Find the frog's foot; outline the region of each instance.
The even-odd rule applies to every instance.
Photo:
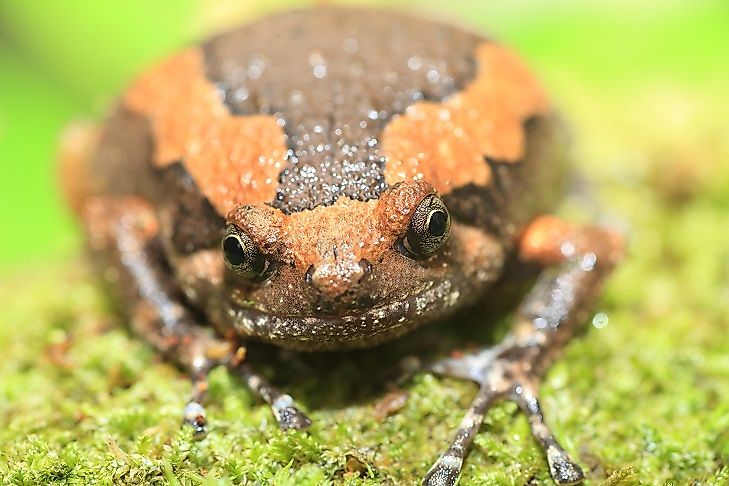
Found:
[[[473,380],[480,384],[479,392],[462,421],[452,443],[431,468],[424,481],[425,485],[438,486],[453,485],[457,482],[467,450],[483,421],[485,413],[496,400],[504,399],[513,400],[528,417],[532,433],[545,451],[551,476],[558,485],[578,484],[584,477],[583,472],[558,443],[546,423],[536,394],[537,384],[551,362],[564,346],[581,328],[586,319],[589,308],[603,281],[622,254],[622,239],[611,231],[592,226],[572,226],[550,216],[536,219],[522,237],[519,250],[522,261],[539,263],[545,267],[534,287],[527,295],[517,311],[514,329],[502,344],[461,358],[450,358],[430,365],[426,368],[437,373]]]
[[[429,470],[422,484],[430,486],[454,485],[458,480],[466,453],[488,410],[495,401],[502,399],[513,400],[528,417],[532,433],[545,452],[552,478],[558,485],[570,485],[580,483],[584,478],[582,470],[569,456],[559,444],[545,422],[542,410],[535,392],[537,377],[531,376],[529,371],[533,366],[534,353],[528,348],[516,346],[510,347],[496,346],[458,358],[449,358],[429,365],[425,368],[442,375],[473,380],[480,384],[479,392],[462,420],[452,443]]]
[[[311,424],[311,420],[299,408],[291,396],[281,392],[270,384],[258,374],[254,373],[248,365],[244,364],[230,368],[236,373],[246,382],[249,388],[260,396],[269,404],[281,430],[300,430],[308,428]]]

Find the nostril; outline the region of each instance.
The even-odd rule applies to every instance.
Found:
[[[312,286],[322,293],[331,297],[337,297],[349,291],[353,290],[357,283],[362,281],[365,277],[370,275],[373,269],[371,264],[367,259],[363,259],[358,262],[354,261],[346,262],[325,263],[318,265],[310,265],[306,271],[304,277],[307,284]]]
[[[361,259],[359,263],[363,273],[363,277],[370,275],[372,272],[372,264],[366,259]]]

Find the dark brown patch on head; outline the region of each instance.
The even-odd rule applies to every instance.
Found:
[[[416,19],[391,12],[334,8],[322,8],[273,16],[213,40],[205,46],[208,75],[225,93],[225,99],[232,112],[239,115],[273,115],[281,122],[287,135],[288,161],[281,173],[273,205],[286,213],[332,204],[342,196],[361,201],[377,198],[393,182],[386,179],[385,156],[381,149],[379,136],[391,118],[412,104],[424,100],[438,101],[464,87],[474,76],[473,52],[481,39],[476,35],[442,24]]]
[[[232,116],[223,102],[222,94],[205,76],[202,52],[197,49],[190,49],[159,64],[138,79],[126,94],[123,102],[129,109],[147,117],[155,137],[154,162],[161,167],[181,160],[202,192],[222,216],[237,206],[270,199],[274,196],[278,177],[286,152],[283,133],[273,116]]]
[[[412,105],[386,127],[382,142],[384,151],[388,158],[386,178],[389,183],[418,178],[430,181],[440,193],[445,194],[461,186],[471,185],[488,186],[492,176],[488,166],[484,162],[485,157],[507,161],[518,161],[523,157],[525,140],[523,124],[527,118],[545,112],[548,107],[544,93],[521,61],[509,51],[493,43],[483,43],[477,48],[478,73],[475,79],[462,91],[446,99],[443,103],[423,102]]]

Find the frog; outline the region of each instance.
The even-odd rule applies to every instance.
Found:
[[[470,446],[490,407],[499,400],[513,400],[526,416],[556,484],[579,484],[585,474],[550,432],[538,396],[539,383],[549,366],[585,324],[604,281],[622,257],[624,244],[619,232],[598,225],[570,223],[552,215],[563,196],[571,162],[568,130],[539,81],[516,53],[492,39],[460,27],[389,10],[324,6],[274,14],[182,50],[155,64],[131,82],[102,123],[76,126],[64,140],[61,169],[69,199],[83,224],[93,260],[122,301],[131,329],[191,376],[192,392],[182,415],[197,439],[207,434],[206,396],[208,372],[222,364],[269,405],[281,430],[305,430],[312,422],[292,396],[269,384],[245,355],[258,341],[302,352],[328,352],[377,346],[475,305],[508,280],[512,265],[537,267],[539,275],[515,310],[513,328],[502,341],[471,352],[419,365],[420,370],[473,381],[480,387],[450,443],[424,475],[423,485],[455,485]]]

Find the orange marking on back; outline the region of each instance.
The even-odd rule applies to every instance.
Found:
[[[181,160],[201,191],[222,216],[239,205],[273,200],[286,150],[285,136],[274,117],[265,115],[239,116],[231,115],[223,102],[222,95],[206,77],[203,56],[199,49],[193,47],[159,64],[138,79],[124,97],[124,103],[130,109],[144,115],[149,119],[155,138],[155,164],[162,167]]]
[[[588,253],[594,253],[612,265],[616,263],[622,258],[625,246],[624,237],[614,230],[592,225],[578,225],[567,223],[554,216],[545,215],[537,218],[526,228],[519,242],[519,256],[522,261],[535,262],[545,265],[553,265],[570,258]]]
[[[490,43],[479,45],[476,55],[479,66],[477,77],[469,86],[440,103],[420,102],[410,106],[403,115],[394,118],[384,131],[382,138],[383,149],[388,158],[385,173],[386,181],[391,184],[405,180],[421,178],[433,184],[442,195],[458,187],[470,183],[486,186],[491,180],[491,172],[483,157],[507,161],[518,161],[524,154],[525,144],[524,121],[531,116],[547,111],[548,105],[544,92],[517,56],[500,46]]]

